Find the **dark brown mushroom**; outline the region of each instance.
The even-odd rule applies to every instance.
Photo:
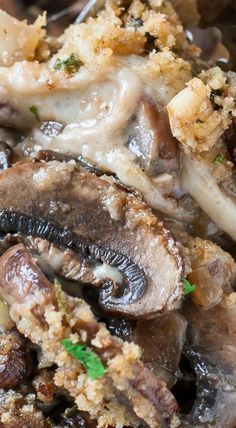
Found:
[[[16,331],[14,330],[7,332],[0,334],[0,388],[7,389],[14,388],[20,384],[30,373],[32,366],[32,362],[30,356],[30,352],[25,338]]]
[[[11,166],[13,159],[13,153],[12,149],[6,142],[2,141],[0,141],[0,170],[3,170],[8,168]]]
[[[141,103],[137,114],[131,127],[131,133],[129,141],[129,149],[136,155],[145,171],[148,175],[152,176],[167,172],[178,172],[180,167],[179,162],[179,154],[177,141],[173,136],[171,132],[167,113],[161,105],[157,107],[154,103],[147,99],[143,99]]]
[[[71,407],[73,408],[66,409],[66,410],[63,414],[61,420],[61,422],[65,428],[67,427],[82,428],[96,428],[97,426],[97,421],[95,420],[91,420],[88,415],[84,412],[79,412],[77,408],[75,407]]]
[[[204,351],[203,349],[194,347],[186,347],[185,354],[196,374],[197,378],[197,389],[196,398],[191,413],[192,414],[187,416],[193,427],[235,428],[236,412],[235,406],[236,392],[235,378],[234,380],[229,373],[222,371],[222,369],[217,363],[217,359],[210,359]]]
[[[146,366],[148,366],[160,379],[165,381],[170,388],[175,384],[180,358],[185,340],[185,336],[187,323],[182,316],[175,312],[170,313],[152,320],[145,320],[137,321],[137,325],[134,329],[133,339],[143,350],[142,358]]]
[[[196,399],[191,412],[192,421],[194,422],[193,426],[203,423],[208,427],[231,428],[235,427],[236,413],[235,405],[236,393],[236,379],[235,368],[236,346],[236,312],[235,293],[225,295],[221,303],[206,311],[196,308],[188,302],[185,303],[183,311],[186,318],[189,324],[188,339],[188,346],[185,353],[197,376],[197,390]]]
[[[34,118],[33,114],[29,112],[23,114],[10,105],[8,102],[4,102],[0,103],[0,120],[1,126],[12,128],[15,130],[28,130],[31,128]]]
[[[224,132],[223,137],[222,137],[226,145],[230,155],[233,163],[236,165],[236,121],[234,120],[228,129]]]
[[[52,365],[62,350],[58,347],[58,340],[51,336],[50,329],[51,321],[45,316],[49,304],[52,311],[60,311],[55,289],[52,284],[47,281],[33,259],[21,243],[8,249],[0,259],[0,292],[4,295],[14,315],[15,309],[22,333],[27,334],[32,341],[43,350],[48,365]],[[137,415],[142,418],[143,411],[142,406],[146,403],[153,410],[149,420],[156,422],[151,426],[156,427],[158,423],[168,419],[178,410],[177,403],[164,382],[160,380],[149,370],[143,364],[139,357],[127,359],[127,368],[130,374],[127,379],[127,372],[121,373],[119,365],[108,370],[109,386],[113,381],[113,387],[124,395]],[[111,335],[107,331],[105,335],[106,339],[102,344],[94,339],[104,332],[105,327],[103,323],[98,323],[94,316],[89,314],[90,310],[88,305],[84,301],[66,297],[65,293],[61,298],[65,300],[65,305],[70,305],[70,323],[66,323],[66,329],[61,328],[60,339],[66,334],[86,332],[85,336],[85,344],[95,350],[107,367],[113,358],[124,355],[122,350],[125,345],[123,341]],[[64,387],[73,398],[77,398],[77,390],[72,379],[69,366],[63,374],[63,380],[57,386]],[[73,311],[80,303],[87,312],[85,319],[83,310]],[[144,420],[149,419],[149,415],[146,415],[144,410]],[[35,336],[33,326],[37,327],[37,333]],[[140,403],[141,410],[136,406],[136,402]],[[24,307],[30,305],[30,311]],[[29,330],[29,321],[32,325]],[[118,370],[119,376],[117,377],[116,370]],[[79,365],[78,376],[81,369]],[[74,374],[75,367],[71,369]],[[62,370],[60,364],[58,370]],[[79,408],[79,400],[76,401]]]
[[[20,165],[1,174],[0,185],[0,227],[2,232],[17,232],[40,237],[78,252],[83,258],[97,262],[97,268],[92,272],[105,280],[100,290],[100,304],[107,310],[124,314],[131,317],[149,317],[161,311],[171,309],[182,295],[183,260],[180,249],[172,236],[139,198],[117,185],[115,181],[106,177],[101,178],[82,170],[78,171],[72,165],[53,162],[46,164],[30,164]]]
[[[40,286],[44,291],[45,295],[48,295],[52,299],[52,290],[50,282],[47,279],[41,272],[34,273],[33,270],[28,268],[29,262],[36,265],[35,261],[31,261],[30,256],[26,253],[22,253],[22,248],[24,248],[22,244],[18,244],[18,246],[14,246],[9,249],[7,253],[7,258],[4,257],[1,261],[1,272],[0,274],[1,278],[0,280],[3,287],[1,293],[8,303],[9,304],[17,300],[20,304],[28,294],[33,294],[34,291],[38,289],[40,282]],[[17,290],[16,288],[13,279],[17,277]],[[12,270],[8,271],[10,263]],[[7,270],[8,274],[4,275]]]

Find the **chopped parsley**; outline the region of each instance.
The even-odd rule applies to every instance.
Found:
[[[65,299],[63,297],[62,292],[62,288],[60,283],[56,278],[54,281],[54,288],[57,301],[59,310],[66,315],[68,314],[68,309],[66,305]]]
[[[72,74],[78,71],[82,64],[82,62],[76,58],[74,54],[71,54],[67,59],[63,60],[62,60],[59,58],[57,58],[55,64],[54,63],[54,68],[55,70],[59,70],[64,69],[67,73]]]
[[[61,343],[69,354],[81,363],[85,368],[88,374],[92,379],[96,379],[102,377],[105,373],[105,368],[100,358],[92,351],[88,350],[84,344],[73,344],[71,340],[66,338],[62,340],[61,339]]]
[[[38,122],[40,121],[39,113],[37,107],[34,105],[33,105],[29,107],[29,111],[33,114]]]
[[[224,157],[221,153],[217,153],[219,154],[216,154],[215,158],[213,159],[213,163],[217,165],[222,164],[224,161]]]
[[[156,166],[157,164],[157,159],[154,159],[154,158],[150,160],[150,165],[152,166]]]
[[[184,279],[183,280],[184,288],[183,292],[184,296],[185,296],[196,290],[196,286],[193,284],[191,284],[186,278]]]

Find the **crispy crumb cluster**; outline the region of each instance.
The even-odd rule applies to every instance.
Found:
[[[93,67],[114,63],[117,56],[134,54],[147,56],[148,52],[168,52],[173,51],[179,55],[188,56],[198,55],[199,51],[194,45],[189,44],[180,20],[171,3],[165,0],[160,1],[152,0],[144,3],[139,0],[135,0],[127,5],[125,2],[115,2],[111,0],[107,0],[104,10],[99,13],[97,18],[89,18],[86,23],[83,23],[78,26],[71,26],[66,30],[65,34],[62,38],[63,46],[61,54],[67,55],[71,52],[77,52],[80,58],[86,66],[93,64]]]
[[[16,321],[18,330],[41,348],[40,368],[48,367],[56,363],[57,367],[54,378],[56,386],[65,388],[75,400],[79,410],[88,411],[92,418],[96,418],[98,422],[98,427],[117,426],[129,426],[136,427],[139,423],[138,418],[117,400],[117,388],[122,395],[122,391],[129,391],[128,395],[132,401],[135,413],[147,422],[149,426],[154,428],[159,426],[156,420],[156,411],[152,403],[141,397],[139,393],[135,391],[130,383],[134,375],[132,367],[140,361],[141,352],[139,347],[133,343],[127,343],[111,335],[103,324],[97,323],[87,303],[80,299],[72,298],[63,292],[63,298],[70,314],[66,323],[62,312],[58,311],[53,304],[45,304],[44,297],[39,290],[35,299],[29,298],[24,303],[12,305],[11,316]],[[106,375],[99,379],[93,380],[87,375],[83,366],[66,352],[60,342],[63,337],[69,337],[74,344],[86,340],[88,336],[89,330],[93,331],[98,329],[91,342],[98,352],[105,353],[108,363],[106,367]],[[44,308],[44,315],[48,328],[43,327],[42,322],[34,315],[35,301],[39,305]],[[77,325],[84,326],[78,329]]]
[[[210,150],[217,142],[223,133],[229,126],[233,118],[236,117],[235,77],[233,73],[224,73],[218,66],[214,68],[204,71],[197,77],[188,82],[187,87],[174,97],[167,106],[169,115],[172,132],[177,139],[182,143],[184,148],[187,152],[192,151],[200,152]]]

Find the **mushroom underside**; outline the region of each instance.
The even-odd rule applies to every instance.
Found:
[[[120,313],[132,317],[149,317],[161,311],[171,309],[176,301],[181,298],[181,279],[183,275],[183,260],[180,247],[176,244],[172,236],[138,197],[119,187],[113,179],[98,177],[83,170],[77,171],[70,165],[57,162],[50,162],[46,164],[26,164],[11,169],[1,174],[0,181],[0,226],[3,233],[16,232],[39,237],[77,252],[83,258],[90,261],[94,276],[97,268],[108,266],[121,274],[121,285],[118,274],[113,281],[105,269],[103,285],[100,289],[100,304],[107,310]]]

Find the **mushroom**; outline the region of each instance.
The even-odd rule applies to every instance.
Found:
[[[182,180],[185,187],[200,206],[209,216],[215,223],[222,230],[232,237],[232,239],[236,240],[236,227],[235,223],[236,213],[236,205],[234,201],[220,186],[216,179],[212,174],[206,162],[202,162],[195,157],[191,157],[185,154],[183,157],[183,163]]]
[[[155,76],[150,90],[150,77],[146,85],[143,80],[143,73],[140,73],[135,61],[148,70],[148,60],[144,57],[132,57],[130,64],[119,59],[116,67],[108,67],[105,71],[98,68],[92,70],[82,66],[74,74],[65,77],[65,69],[57,70],[53,69],[57,59],[64,58],[71,50],[71,46],[58,53],[48,63],[24,61],[16,63],[11,67],[0,67],[0,78],[2,90],[0,94],[0,125],[9,126],[22,129],[22,125],[31,131],[30,138],[24,139],[23,149],[33,152],[33,157],[38,148],[55,151],[74,157],[80,157],[101,170],[116,175],[124,185],[136,188],[142,192],[147,203],[154,208],[178,218],[186,218],[186,213],[178,204],[174,190],[181,185],[168,174],[160,174],[160,180],[152,176],[152,171],[160,172],[170,167],[172,171],[178,170],[176,142],[171,136],[169,125],[163,106],[177,92],[172,77],[171,84],[166,84],[172,71],[172,57],[166,71],[162,70],[161,76]],[[158,165],[154,155],[155,168],[150,164],[150,177],[140,166],[136,157],[128,148],[128,130],[142,98],[145,93],[149,107],[144,114],[148,116],[146,128],[142,130],[139,139],[146,133],[146,140],[154,128],[155,140],[148,150],[156,152],[158,141]],[[158,100],[158,111],[153,113],[153,108],[157,102],[151,100]],[[173,64],[177,61],[176,68],[180,66],[177,59],[173,56]],[[158,119],[158,132],[154,121]],[[161,144],[164,137],[165,145]]]
[[[93,165],[81,156],[78,156],[68,155],[51,150],[40,150],[34,159],[38,161],[42,161],[47,162],[55,160],[62,162],[68,162],[71,160],[73,160],[81,166],[87,170],[99,176],[103,175],[105,173],[104,172]],[[106,172],[107,175],[111,175],[108,170]]]
[[[234,120],[230,127],[226,130],[222,137],[226,145],[228,150],[231,157],[231,159],[235,166],[236,166],[236,121]]]
[[[183,313],[189,324],[188,331],[188,346],[186,349],[186,356],[197,374],[197,390],[196,399],[191,414],[195,423],[204,423],[208,426],[231,428],[235,426],[236,413],[235,409],[236,387],[235,361],[236,351],[236,332],[235,328],[236,314],[236,293],[232,292],[229,296],[225,294],[221,302],[212,308],[204,311],[193,306],[189,301],[184,304]]]
[[[98,177],[83,170],[78,171],[70,164],[63,164],[55,161],[44,164],[25,164],[3,172],[0,179],[0,228],[2,232],[18,232],[43,238],[78,252],[83,258],[95,262],[94,276],[99,270],[99,276],[104,279],[103,285],[100,289],[100,305],[107,310],[123,314],[130,317],[152,317],[157,313],[172,309],[176,303],[182,296],[182,279],[184,271],[181,249],[170,233],[138,197],[127,191],[109,177]]]
[[[90,419],[86,412],[80,412],[75,408],[77,407],[74,407],[66,409],[62,416],[62,420],[63,426],[85,428],[96,428],[97,426],[97,421],[95,420]]]
[[[177,141],[171,133],[168,116],[165,110],[161,105],[157,106],[151,101],[146,98],[141,101],[135,120],[132,123],[130,127],[129,149],[136,155],[145,171],[150,176],[154,176],[166,172],[168,173],[179,172],[179,157]]]
[[[3,170],[8,168],[11,166],[13,158],[13,153],[12,149],[6,142],[2,141],[0,141],[0,170]]]
[[[17,386],[30,374],[32,366],[32,362],[30,357],[30,353],[25,338],[16,331],[12,330],[0,334],[0,388],[7,389],[14,388]]]
[[[220,369],[216,363],[206,356],[203,350],[193,347],[186,347],[184,353],[195,372],[197,377],[197,386],[196,399],[188,419],[191,423],[191,427],[214,427],[235,428],[236,411],[235,409],[236,391],[236,387],[235,378],[232,383],[232,379],[231,376]]]
[[[110,334],[103,324],[98,322],[92,313],[87,303],[81,299],[74,298],[69,296],[61,290],[58,297],[55,288],[42,273],[32,257],[22,243],[8,249],[0,259],[0,292],[5,298],[10,307],[11,315],[21,333],[28,336],[31,341],[41,349],[41,366],[50,367],[57,364],[53,381],[59,387],[64,387],[75,400],[79,410],[85,410],[95,417],[99,416],[100,411],[104,415],[105,409],[108,418],[109,400],[118,405],[116,395],[121,393],[129,402],[137,416],[145,420],[151,428],[155,428],[175,414],[178,408],[175,400],[163,381],[154,376],[143,364],[141,360],[139,347],[133,343],[129,344]],[[106,366],[106,371],[101,379],[95,380],[100,392],[99,405],[91,398],[88,385],[91,385],[91,379],[79,362],[69,357],[65,359],[65,350],[61,344],[61,339],[75,336],[79,342],[88,346],[98,354]],[[112,403],[112,418],[115,418],[114,413],[115,409]],[[121,402],[118,411],[123,411]],[[80,400],[83,395],[85,400]],[[77,383],[73,382],[76,377]]]
[[[133,339],[143,350],[142,358],[146,366],[150,368],[159,378],[165,381],[170,388],[175,384],[181,355],[185,339],[187,324],[186,320],[181,315],[173,311],[168,314],[164,315],[153,320],[138,320],[135,328],[134,329]]]

